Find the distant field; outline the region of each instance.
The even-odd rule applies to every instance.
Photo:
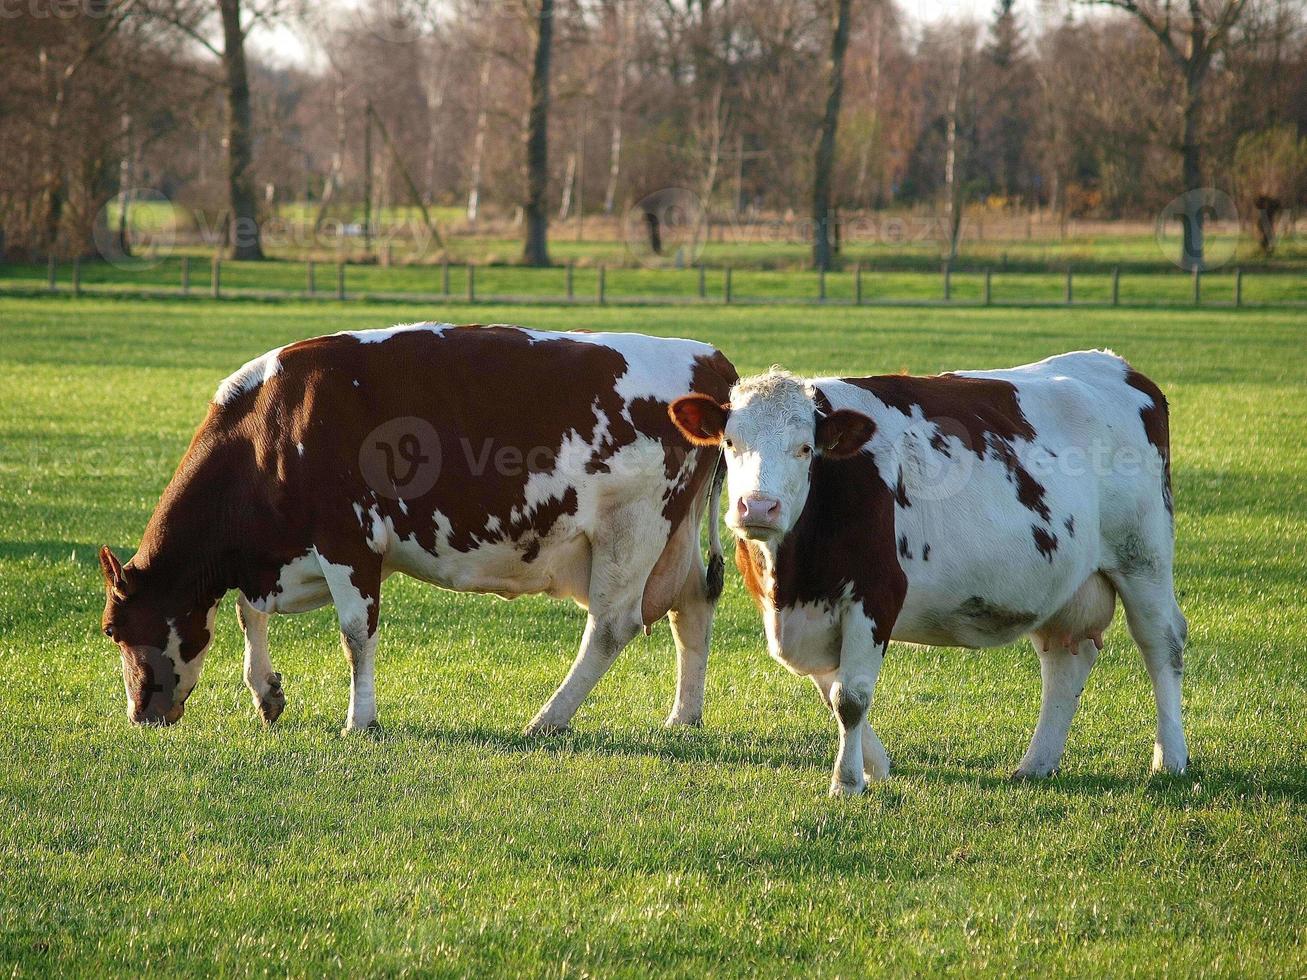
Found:
[[[700,275],[697,269],[651,269],[616,266],[604,268],[605,301],[698,302]],[[514,265],[479,266],[473,271],[476,298],[555,303],[567,297],[567,270],[562,267],[535,269]],[[79,282],[86,292],[180,291],[183,257],[174,255],[162,260],[82,263]],[[402,294],[438,295],[445,289],[442,267],[437,264],[352,264],[345,267],[345,295],[397,298]],[[938,263],[933,267],[884,269],[869,263],[862,273],[862,299],[865,304],[943,302],[945,284]],[[731,298],[736,303],[793,301],[816,302],[821,294],[821,276],[810,270],[763,270],[740,267],[730,270]],[[302,296],[309,290],[308,264],[296,261],[222,262],[219,283],[224,295],[237,296],[276,291]],[[1176,268],[1122,269],[1117,299],[1124,305],[1180,306],[1193,304],[1193,278]],[[999,305],[1063,303],[1066,296],[1066,271],[1034,272],[991,267],[991,302]],[[1248,305],[1307,303],[1307,265],[1299,272],[1253,266],[1243,272],[1241,302]],[[1099,264],[1072,273],[1072,298],[1075,303],[1108,304],[1112,297],[1112,268]],[[0,265],[0,291],[40,292],[48,286],[48,267],[33,265]],[[949,298],[954,303],[976,305],[984,299],[984,267],[964,264],[951,273]],[[1204,275],[1201,286],[1202,303],[1233,304],[1236,277],[1229,267]],[[572,270],[573,298],[580,303],[596,303],[600,270],[589,260]],[[851,267],[826,275],[826,300],[832,303],[852,303],[856,294],[855,272]],[[190,257],[190,292],[204,296],[211,292],[212,266],[209,255]],[[703,299],[711,304],[725,301],[727,272],[721,268],[706,268],[703,274]],[[314,273],[314,290],[322,298],[336,296],[337,265],[318,261]],[[467,297],[467,267],[454,264],[449,273],[449,292],[454,299]],[[73,268],[66,263],[56,269],[57,289],[72,289]]]
[[[0,729],[0,966],[13,976],[189,973],[700,976],[913,974],[1302,976],[1307,973],[1307,605],[1307,326],[1301,311],[660,306],[592,308],[127,300],[0,297],[0,655],[6,666]],[[216,641],[183,723],[169,730],[133,730],[126,720],[118,659],[98,631],[103,592],[94,550],[103,542],[129,553],[220,378],[253,355],[298,337],[421,318],[628,330],[696,337],[718,344],[747,372],[778,362],[808,373],[924,372],[1025,362],[1068,349],[1110,345],[1156,379],[1171,396],[1180,599],[1192,626],[1184,691],[1194,766],[1185,777],[1149,777],[1154,706],[1143,666],[1119,619],[1085,694],[1060,776],[1038,785],[1008,782],[1038,715],[1039,663],[1027,644],[985,652],[894,647],[872,710],[897,772],[858,801],[826,799],[835,727],[812,690],[766,658],[759,619],[732,569],[718,616],[704,729],[669,732],[659,726],[672,698],[673,648],[665,625],[633,643],[579,713],[574,734],[536,742],[518,733],[570,664],[583,618],[564,603],[450,595],[398,578],[386,584],[378,675],[381,737],[341,738],[348,688],[330,609],[274,623],[272,655],[291,703],[274,731],[260,727],[241,679],[241,647],[230,598],[221,607]],[[294,266],[233,268],[231,285],[297,284]],[[380,289],[433,270],[369,269]],[[773,281],[760,273],[736,286],[763,293]],[[509,268],[492,291],[519,289]],[[151,274],[175,283],[176,263]]]

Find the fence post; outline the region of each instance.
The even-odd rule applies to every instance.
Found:
[[[854,286],[855,298],[855,305],[862,305],[863,299],[862,268],[861,261],[855,264]]]
[[[52,254],[48,259],[48,270],[47,285],[50,292],[56,291],[56,263],[55,258]]]
[[[598,305],[604,305],[606,301],[606,271],[605,266],[601,264],[597,270],[598,274],[597,279],[597,292],[596,296]]]
[[[190,256],[183,256],[181,259],[181,290],[183,296],[188,296],[190,289]]]
[[[442,292],[445,297],[449,296],[451,291],[450,282],[450,265],[448,255],[442,257]]]
[[[316,289],[316,273],[314,260],[308,259],[306,266],[306,285],[307,295],[310,297],[314,296]]]
[[[1066,271],[1065,292],[1065,303],[1070,306],[1073,302],[1073,272],[1072,268],[1069,264]]]
[[[1111,294],[1111,303],[1113,307],[1119,305],[1120,267],[1118,266],[1113,268]]]
[[[701,300],[706,298],[706,277],[705,268],[701,261],[698,267],[698,296]]]
[[[819,283],[818,296],[819,302],[825,302],[827,297],[826,276],[826,268],[824,264],[819,268]]]
[[[943,284],[943,299],[946,303],[951,300],[951,262],[945,261],[942,266]]]
[[[1241,268],[1236,267],[1235,272],[1234,295],[1234,304],[1236,308],[1241,307],[1242,303],[1242,290],[1243,274]]]
[[[470,303],[475,301],[475,265],[469,260],[466,267],[466,300]]]
[[[75,297],[80,297],[81,293],[80,266],[80,257],[74,257],[72,272],[72,289]]]
[[[568,260],[566,267],[566,297],[569,303],[574,301],[574,260]]]
[[[216,299],[220,298],[221,292],[221,258],[219,253],[215,252],[212,260],[211,277],[211,289],[213,298]]]
[[[343,301],[346,297],[345,278],[346,280],[346,267],[344,262],[337,263],[337,279],[336,298]]]
[[[729,305],[732,301],[732,270],[729,266],[724,269],[724,302]]]
[[[992,298],[992,271],[987,267],[984,272],[983,295],[983,305],[990,306]]]
[[[1201,272],[1200,267],[1196,266],[1193,270],[1193,303],[1196,307],[1201,304]]]

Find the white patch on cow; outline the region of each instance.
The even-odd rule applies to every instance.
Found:
[[[418,323],[396,324],[389,328],[385,328],[354,331],[343,331],[335,336],[351,336],[364,344],[371,344],[382,343],[391,339],[397,335],[421,331],[437,334],[441,333],[453,325],[445,323],[417,322]]]
[[[352,386],[356,388],[360,386],[360,382],[356,379],[355,378],[352,382]]]
[[[278,613],[286,614],[304,612],[319,608],[330,601],[330,594],[319,562],[311,550],[294,559],[279,570],[276,588],[269,595],[261,596],[246,596],[247,603],[256,611],[267,614]]]
[[[282,366],[279,356],[285,347],[279,347],[251,360],[219,384],[212,401],[218,405],[226,405],[245,392],[256,388],[281,372]]]
[[[354,570],[351,566],[329,562],[314,546],[312,553],[316,558],[336,609],[343,633],[366,637],[368,633],[369,610],[375,601],[373,597],[363,595],[353,583],[352,576]]]
[[[299,456],[302,457],[304,456],[305,450],[304,446],[302,442],[296,442],[296,448]]]
[[[401,496],[397,501],[398,506],[402,514],[407,515],[409,512],[408,504]]]

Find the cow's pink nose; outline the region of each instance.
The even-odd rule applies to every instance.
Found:
[[[744,526],[775,526],[779,523],[781,508],[780,501],[775,498],[761,495],[753,494],[737,499],[737,514],[739,523]]]

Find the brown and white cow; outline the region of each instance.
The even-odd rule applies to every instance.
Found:
[[[721,590],[722,558],[714,520],[707,574],[698,543],[704,509],[716,514],[720,491],[719,451],[687,445],[669,418],[669,403],[690,393],[721,402],[738,376],[730,362],[709,344],[629,334],[549,333],[515,327],[418,324],[315,338],[270,351],[225,379],[150,521],[138,552],[124,565],[105,547],[100,554],[109,592],[102,628],[120,647],[131,718],[142,723],[174,723],[198,679],[220,598],[238,589],[238,615],[245,637],[245,678],[264,720],[274,722],[286,705],[280,678],[269,661],[267,633],[270,614],[303,612],[334,602],[352,675],[347,731],[375,725],[374,662],[383,579],[398,571],[448,589],[513,596],[537,592],[573,599],[589,611],[580,651],[566,679],[532,721],[527,731],[561,730],[618,653],[641,628],[668,615],[678,654],[677,690],[668,724],[700,723],[713,604]]]
[[[1057,768],[1082,690],[1120,597],[1153,684],[1158,712],[1153,767],[1179,773],[1188,763],[1179,692],[1187,624],[1175,600],[1167,404],[1158,387],[1109,351],[1069,353],[1012,370],[909,376],[804,380],[779,370],[739,382],[726,404],[696,393],[674,403],[676,422],[693,442],[725,449],[730,502],[727,521],[737,537],[737,564],[762,610],[770,653],[795,674],[811,676],[836,718],[841,735],[831,794],[859,793],[865,778],[887,776],[890,758],[865,719],[889,640],[971,648],[993,647],[1030,635],[1040,656],[1043,692],[1038,724],[1017,776],[1046,776]]]

